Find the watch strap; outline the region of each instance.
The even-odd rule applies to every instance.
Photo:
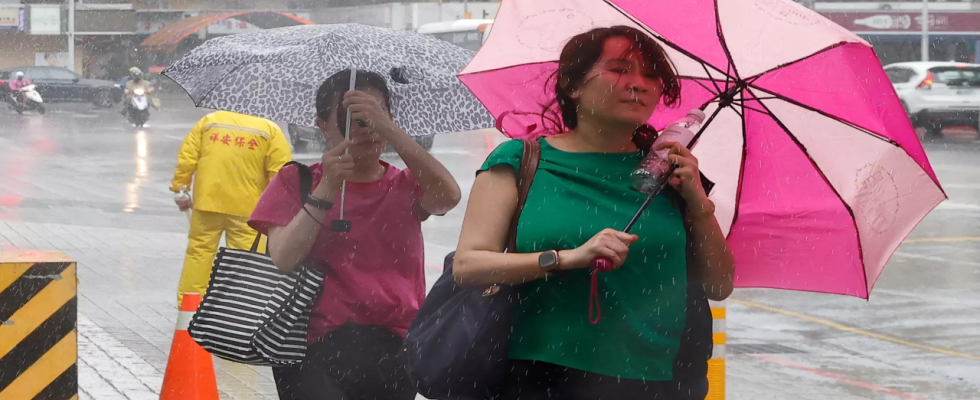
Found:
[[[307,194],[303,203],[311,205],[318,209],[323,210],[330,210],[333,206],[333,202],[320,199],[310,194]]]

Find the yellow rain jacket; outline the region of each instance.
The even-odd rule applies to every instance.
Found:
[[[193,192],[194,210],[246,217],[250,215],[267,185],[282,166],[292,158],[290,147],[279,126],[273,122],[262,118],[218,110],[202,118],[186,138],[181,148],[175,173],[170,190],[177,193],[183,185],[190,187],[193,178]]]

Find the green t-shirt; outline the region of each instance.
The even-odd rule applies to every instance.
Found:
[[[672,370],[685,324],[685,308],[687,292],[686,233],[681,214],[664,195],[657,195],[631,232],[639,236],[639,241],[632,245],[627,261],[619,270],[600,274],[599,293],[603,318],[595,326],[588,321],[590,270],[570,271],[522,285],[521,303],[515,309],[514,328],[509,351],[511,359],[537,360],[609,376],[657,381],[672,380]],[[556,149],[541,138],[541,159],[518,227],[517,252],[524,253],[578,248],[604,228],[623,229],[645,199],[645,195],[631,189],[630,175],[644,156],[642,152],[620,153],[571,153]],[[523,148],[522,141],[514,140],[502,144],[488,158],[480,171],[504,164],[519,169]]]

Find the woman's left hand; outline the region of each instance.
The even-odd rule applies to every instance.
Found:
[[[684,200],[690,203],[700,202],[707,198],[707,194],[702,186],[697,158],[686,147],[679,143],[675,142],[663,142],[656,146],[654,150],[669,149],[668,161],[676,167],[667,183],[680,193]]]
[[[346,93],[343,100],[343,106],[351,111],[352,127],[356,129],[357,120],[363,121],[372,132],[385,137],[398,131],[397,127],[394,123],[391,115],[378,100],[376,97],[361,91],[354,90]]]

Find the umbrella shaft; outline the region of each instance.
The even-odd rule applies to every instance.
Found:
[[[666,182],[672,174],[675,168],[671,166],[667,173],[663,174],[655,190],[650,193],[622,232],[629,233],[632,228],[638,221],[640,217],[651,202],[653,198],[661,192],[666,185]],[[719,113],[723,107],[718,107],[706,120],[687,146],[691,150],[708,126]]]
[[[669,170],[659,178],[658,182],[642,204],[639,209],[622,232],[628,233],[637,222],[642,214],[649,205],[654,197],[660,193],[665,186],[667,181],[673,172],[675,168],[670,166]]]
[[[623,231],[625,233],[629,233],[633,226],[635,225],[639,218],[652,200],[660,191],[657,191],[652,193],[646,198],[644,202],[640,207],[636,214],[632,218]]]
[[[724,107],[717,107],[712,113],[705,121],[701,126],[699,130],[687,145],[687,149],[692,149],[696,144],[706,129],[710,124],[717,116]]]
[[[345,215],[346,182],[347,181],[342,182],[341,190],[340,205],[339,218],[344,221]],[[351,138],[351,128],[352,112],[348,107],[346,115],[346,123],[345,140],[349,141]],[[356,89],[356,83],[357,69],[351,69],[351,74],[349,84],[349,90],[352,91]],[[345,151],[345,155],[349,154],[349,146]]]

